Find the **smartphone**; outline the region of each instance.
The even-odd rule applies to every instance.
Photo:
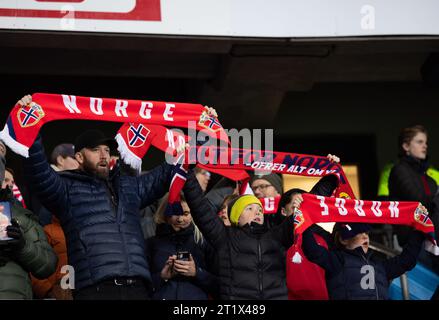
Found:
[[[7,229],[6,231],[7,226],[11,225],[11,212],[10,203],[8,202],[0,202],[0,206],[4,207],[2,212],[0,212],[0,241],[12,240],[12,238],[8,237],[7,234]]]
[[[190,253],[187,251],[178,251],[176,255],[177,257],[176,261],[177,260],[186,261],[189,261]]]

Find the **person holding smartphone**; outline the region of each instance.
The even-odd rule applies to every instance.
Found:
[[[208,265],[208,261],[214,261],[212,249],[203,238],[200,232],[193,222],[189,208],[184,199],[181,203],[183,210],[183,215],[178,215],[166,216],[165,211],[167,203],[167,196],[163,201],[155,215],[155,221],[157,225],[156,235],[148,239],[146,245],[146,253],[149,258],[151,271],[153,280],[153,293],[152,298],[156,300],[203,300],[208,299],[209,294],[214,294],[218,287],[217,278],[211,271],[211,266]]]

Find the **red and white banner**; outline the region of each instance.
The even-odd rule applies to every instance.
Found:
[[[202,131],[207,134],[218,139],[224,139],[228,143],[228,137],[218,120],[209,115],[205,107],[199,104],[177,103],[106,98],[84,97],[72,95],[36,93],[32,95],[32,102],[25,106],[16,105],[12,110],[3,129],[0,133],[0,138],[15,152],[25,157],[28,157],[28,149],[33,143],[39,131],[44,124],[53,121],[66,119],[73,120],[91,120],[136,123],[142,123],[166,127],[168,126],[186,128],[193,125],[193,130]],[[141,142],[146,140],[149,130],[142,126],[137,127],[132,131],[123,136],[127,144],[135,149],[141,147]]]
[[[275,214],[277,211],[281,197],[280,195],[279,195],[275,197],[259,198],[259,199],[261,202],[263,209],[264,214]]]
[[[196,0],[0,0],[0,29],[11,29],[44,30],[84,32],[108,32],[146,34],[243,37],[269,37],[280,38],[303,37],[332,37],[394,35],[439,35],[439,20],[436,15],[439,10],[439,2],[435,0],[425,0],[421,2],[394,0],[365,2],[358,0],[341,0],[329,2],[325,0]]]
[[[0,3],[0,16],[10,17],[31,18],[66,18],[106,20],[130,20],[153,21],[161,21],[160,0],[65,0],[2,0]]]
[[[367,223],[392,224],[407,225],[425,233],[434,241],[434,227],[432,222],[428,216],[428,212],[421,209],[419,202],[378,201],[357,200],[340,198],[333,198],[309,194],[303,194],[303,202],[300,207],[300,210],[296,210],[294,215],[295,233],[300,234],[313,224],[322,222]]]

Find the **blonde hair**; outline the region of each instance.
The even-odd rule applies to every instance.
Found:
[[[168,224],[165,213],[168,203],[169,193],[167,193],[162,199],[160,204],[155,214],[154,215],[154,222],[157,224]],[[204,241],[204,237],[199,229],[196,225],[191,216],[191,223],[194,227],[194,240],[197,244],[201,245]],[[184,197],[183,193],[182,192],[180,196],[181,198],[181,202],[183,202],[187,203]]]

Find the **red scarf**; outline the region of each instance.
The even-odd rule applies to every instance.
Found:
[[[339,178],[339,184],[335,193],[337,197],[355,198],[353,191],[340,164],[330,162],[326,157],[300,154],[256,150],[236,149],[208,146],[210,147],[192,147],[188,152],[186,162],[194,163],[207,170],[221,175],[235,181],[245,181],[249,179],[246,170],[271,171],[276,173],[319,177],[334,174]],[[165,152],[170,153],[182,143],[189,142],[188,138],[169,129],[159,126],[132,124],[126,123],[119,130],[116,136],[119,145],[118,149],[124,161],[138,170],[141,166],[141,160],[151,144]],[[133,141],[133,132],[140,130],[148,135],[149,139],[138,145],[134,145],[129,141]]]
[[[261,202],[264,213],[265,214],[275,214],[277,211],[281,197],[280,195],[274,197],[260,198],[259,199]]]
[[[229,149],[213,147],[198,147],[197,149],[193,148],[189,151],[189,161],[192,162],[196,159],[202,163],[208,162],[214,164],[207,164],[206,167],[213,167],[217,170],[237,169],[238,170],[251,170],[260,173],[262,172],[305,176],[320,177],[332,174],[336,175],[339,180],[339,184],[335,192],[336,196],[344,198],[355,198],[353,191],[340,164],[330,162],[326,157],[320,156],[261,150],[233,149]]]
[[[300,234],[313,224],[321,222],[343,222],[393,224],[407,225],[425,233],[434,241],[434,227],[432,222],[428,216],[428,212],[423,211],[419,208],[420,202],[374,201],[368,201],[338,198],[332,198],[308,194],[303,194],[304,201],[294,215],[295,233]]]
[[[26,205],[23,198],[21,193],[17,185],[14,183],[12,188],[13,196],[21,203],[24,208],[26,208]]]
[[[142,159],[151,145],[163,151],[168,155],[175,155],[175,149],[188,142],[189,137],[162,126],[130,123],[125,123],[119,130],[115,138],[118,143],[118,150],[123,160],[134,168],[140,171]],[[222,157],[224,153],[220,154],[218,150],[224,150],[217,148],[207,148],[199,147],[191,149],[188,153],[190,163],[196,163],[200,167],[228,178],[235,181],[242,181],[241,194],[245,193],[245,189],[248,183],[249,177],[245,170],[260,169],[262,164],[253,159],[260,159],[261,151],[237,149],[230,149],[226,158]],[[323,176],[329,174],[336,174],[339,179],[339,186],[336,191],[337,196],[355,198],[352,190],[341,166],[330,162],[327,158],[316,156],[271,152],[272,164],[265,163],[265,167],[273,168],[273,171],[285,174],[291,174],[317,176]],[[179,166],[172,175],[172,183],[170,187],[168,202],[166,213],[170,215],[181,213],[180,204],[180,193],[186,180],[186,167]],[[264,198],[260,199],[264,209],[264,214],[273,214],[277,212],[280,196],[273,198]],[[220,165],[208,164],[206,160],[215,162],[211,155],[220,155],[216,162],[228,160],[229,165]],[[204,164],[197,163],[200,158]],[[171,163],[176,163],[173,158]],[[267,155],[267,151],[262,152]]]
[[[188,137],[171,129],[157,125],[148,125],[132,123],[125,123],[119,130],[115,138],[118,143],[118,150],[123,161],[140,172],[141,169],[142,159],[151,145],[165,152],[168,162],[174,163],[174,168],[171,174],[171,180],[169,192],[168,203],[165,213],[167,215],[178,215],[183,213],[180,203],[180,193],[186,181],[186,177],[188,166],[187,164],[182,164],[182,160],[179,155],[179,159],[175,159],[176,154],[175,150],[185,144],[189,139]],[[225,171],[225,176],[236,181],[250,178],[245,170],[232,170]],[[219,174],[224,172],[218,172],[213,168],[208,168],[200,164],[200,167]]]
[[[26,157],[28,156],[28,149],[33,143],[39,131],[44,124],[51,121],[71,119],[122,122],[145,123],[156,125],[187,128],[192,120],[197,130],[202,130],[214,137],[221,139],[227,139],[227,135],[216,118],[209,117],[204,107],[199,104],[178,103],[102,98],[84,97],[69,95],[36,93],[32,95],[33,102],[29,105],[23,107],[16,105],[11,111],[4,128],[0,133],[0,138],[15,152]]]
[[[142,159],[145,155],[151,145],[164,152],[168,158],[169,162],[174,163],[175,149],[190,141],[189,137],[171,129],[162,126],[145,124],[126,123],[121,126],[116,135],[115,139],[118,143],[118,150],[123,160],[132,167],[140,171],[142,163]],[[199,167],[224,176],[232,180],[237,181],[248,179],[249,177],[246,171],[233,169],[225,170],[218,170],[214,167],[201,164],[197,164]]]

